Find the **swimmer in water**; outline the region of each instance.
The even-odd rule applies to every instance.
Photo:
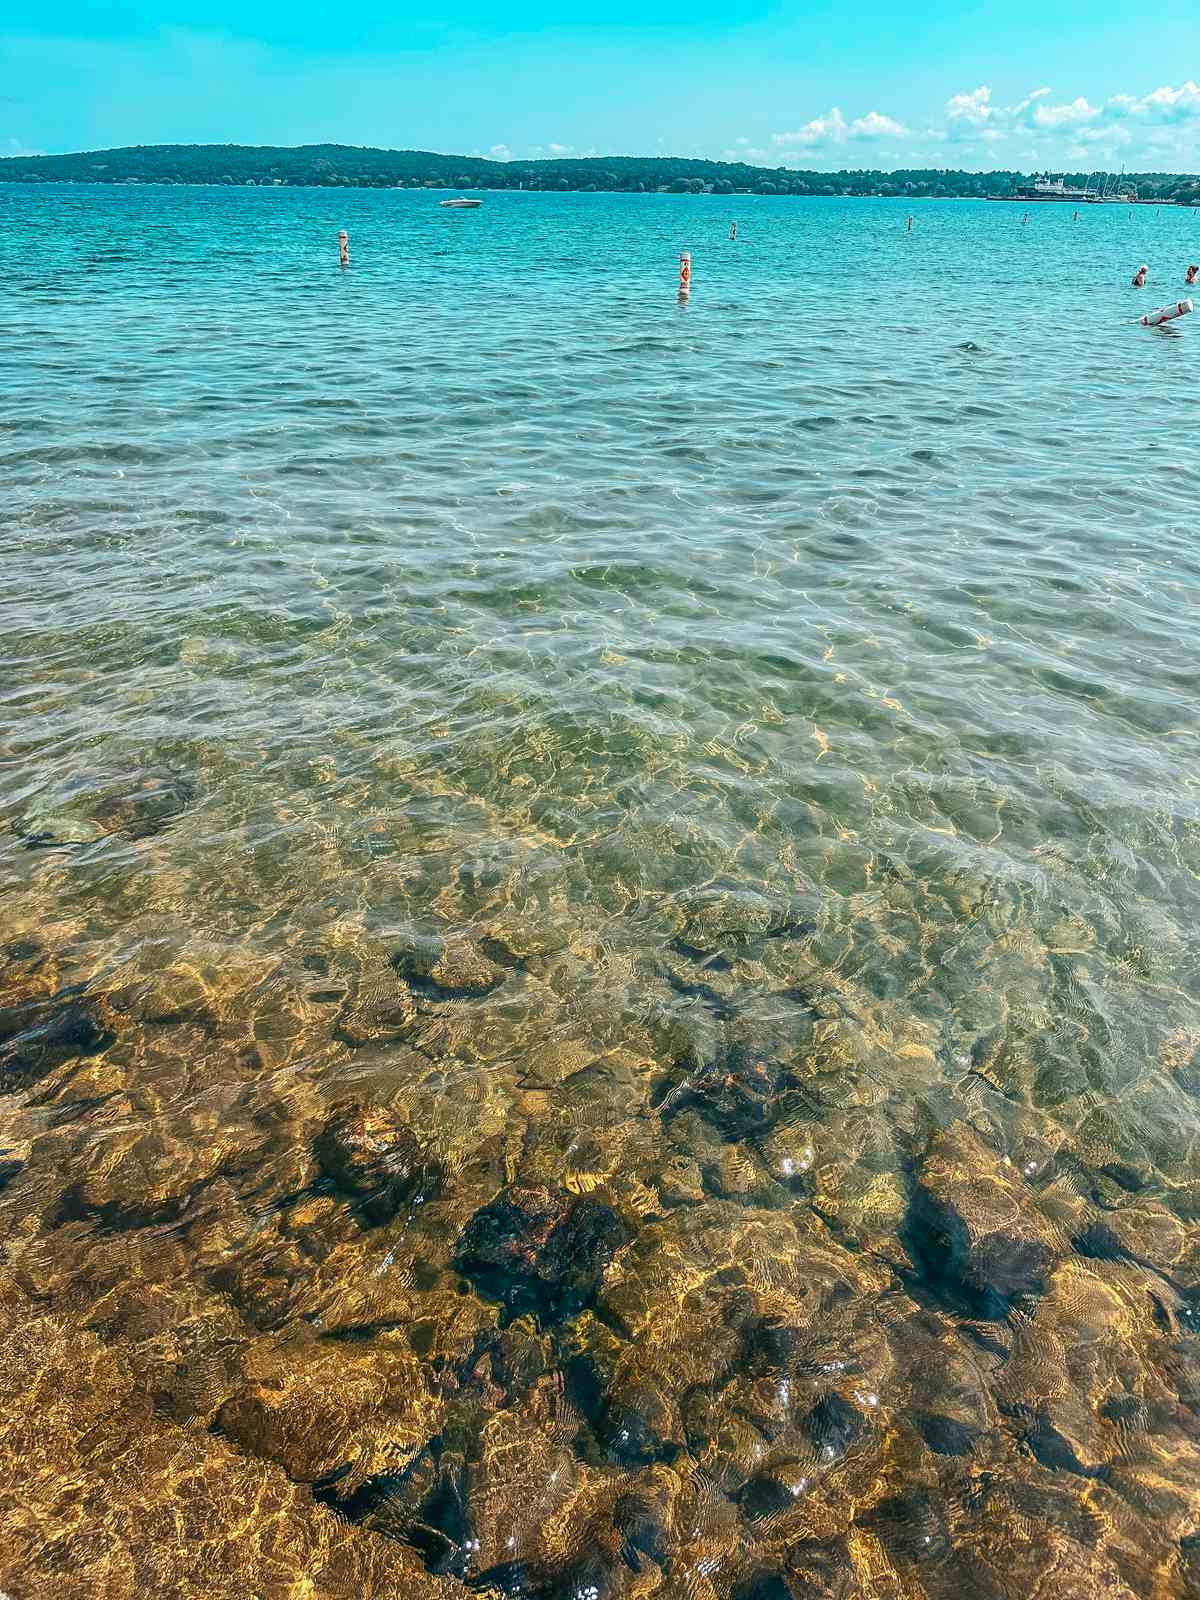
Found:
[[[1188,266],[1185,277],[1185,284],[1188,286],[1193,286],[1197,284],[1197,280],[1200,275],[1200,267],[1194,264]]]
[[[736,221],[732,221],[730,227],[729,238],[731,241],[735,241],[737,236],[737,226]]]
[[[1131,281],[1133,287],[1141,288],[1146,286],[1148,268],[1144,263],[1138,269]]]

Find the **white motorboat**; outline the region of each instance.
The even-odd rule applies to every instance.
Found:
[[[440,205],[444,208],[467,209],[480,207],[482,202],[479,198],[457,197],[441,201]]]

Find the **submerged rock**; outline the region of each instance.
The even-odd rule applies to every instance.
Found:
[[[742,1345],[739,1359],[751,1376],[767,1376],[787,1372],[800,1365],[811,1342],[808,1327],[784,1322],[772,1317],[754,1318],[740,1330]]]
[[[845,1538],[835,1538],[809,1539],[791,1543],[788,1550],[787,1565],[792,1587],[786,1592],[797,1600],[861,1600],[869,1600],[868,1591],[855,1576],[855,1567]],[[775,1596],[767,1595],[762,1600],[775,1600]]]
[[[838,1460],[848,1453],[865,1431],[866,1420],[860,1410],[835,1391],[831,1391],[822,1398],[803,1419],[801,1425],[822,1463],[828,1464]]]
[[[811,1468],[798,1461],[783,1461],[757,1474],[744,1485],[738,1496],[738,1504],[744,1516],[751,1521],[776,1517],[789,1511],[811,1490],[813,1483]]]
[[[386,1221],[430,1179],[430,1168],[410,1127],[387,1108],[352,1105],[337,1109],[315,1142],[313,1151],[324,1173],[359,1202],[371,1221]]]
[[[692,1070],[660,1099],[659,1110],[665,1116],[671,1116],[691,1104],[729,1140],[768,1136],[784,1113],[797,1105],[797,1081],[785,1065],[738,1043],[723,1049],[715,1060]]]
[[[796,1121],[774,1130],[758,1147],[764,1163],[772,1178],[790,1188],[799,1189],[806,1183],[817,1159],[812,1126]]]
[[[744,941],[765,937],[808,938],[815,930],[815,924],[803,916],[793,904],[777,902],[754,890],[731,884],[711,884],[682,892],[675,897],[671,907],[684,941],[694,949],[707,954],[732,941]]]
[[[58,1000],[0,1011],[0,1093],[13,1093],[31,1086],[66,1061],[99,1054],[112,1043],[113,1037],[106,1029],[96,1008],[84,1000]]]
[[[936,1295],[984,1319],[1002,1319],[1022,1297],[1043,1293],[1049,1273],[1061,1251],[1061,1241],[1019,1178],[966,1129],[956,1129],[938,1137],[920,1165],[905,1224],[905,1244],[925,1286]]]
[[[697,1204],[704,1199],[704,1189],[700,1165],[687,1154],[680,1153],[670,1157],[656,1173],[654,1177],[662,1203],[666,1206]]]
[[[417,1550],[429,1571],[438,1576],[465,1578],[473,1563],[473,1527],[467,1497],[464,1469],[459,1461],[452,1459],[441,1463],[439,1472],[412,1519],[404,1528],[404,1541]]]
[[[120,832],[133,839],[148,838],[160,832],[195,801],[196,785],[183,774],[164,768],[138,770],[110,783],[90,808],[91,817],[106,831]]]
[[[564,1373],[566,1393],[571,1403],[589,1423],[603,1460],[626,1468],[673,1461],[682,1447],[682,1427],[676,1405],[653,1375],[637,1370],[606,1370],[606,1364],[590,1354],[578,1354],[568,1362]]]
[[[753,1574],[743,1582],[736,1585],[731,1592],[730,1600],[793,1600],[793,1593],[781,1573],[767,1570],[761,1570]]]
[[[1041,1465],[1056,1473],[1070,1473],[1081,1477],[1105,1479],[1109,1475],[1106,1463],[1086,1464],[1080,1457],[1072,1441],[1056,1427],[1045,1410],[1019,1406],[1008,1408],[1008,1415],[1015,1424],[1020,1437],[1030,1452]]]
[[[485,995],[497,987],[505,974],[472,940],[465,938],[444,939],[433,934],[409,937],[391,954],[392,965],[412,991],[426,1000],[441,1001]]]
[[[958,1457],[970,1454],[983,1431],[978,1427],[941,1413],[925,1412],[914,1415],[913,1421],[925,1445],[937,1455]]]
[[[1107,1108],[1095,1108],[1084,1118],[1071,1142],[1070,1153],[1093,1180],[1106,1180],[1120,1191],[1134,1194],[1152,1183],[1155,1175],[1153,1141],[1146,1136],[1151,1130],[1139,1126],[1137,1117],[1131,1113],[1120,1118]]]
[[[917,1489],[882,1500],[861,1518],[862,1526],[877,1537],[898,1564],[916,1564],[939,1560],[945,1556],[950,1546],[947,1508],[934,1492]]]
[[[1075,1251],[1087,1258],[1112,1261],[1124,1258],[1168,1273],[1177,1265],[1189,1242],[1189,1230],[1165,1206],[1149,1203],[1120,1210],[1112,1210],[1091,1221],[1073,1240]]]
[[[651,1495],[631,1493],[621,1496],[614,1507],[613,1526],[622,1540],[621,1556],[633,1572],[641,1573],[649,1560],[666,1573],[671,1567],[671,1542],[668,1534],[666,1507],[657,1503]]]
[[[519,965],[530,958],[553,954],[567,947],[570,937],[568,929],[537,916],[521,913],[510,907],[505,909],[482,930],[481,944],[488,956],[504,966]]]
[[[171,769],[154,767],[129,771],[80,774],[30,804],[19,830],[28,848],[61,848],[89,843],[113,832],[137,840],[156,835],[193,803],[197,791],[191,779]]]
[[[574,1197],[564,1189],[511,1187],[474,1215],[462,1233],[456,1257],[457,1267],[483,1295],[502,1301],[510,1317],[529,1310],[544,1324],[562,1321],[578,1312],[591,1300],[611,1259],[632,1237],[632,1230],[612,1208],[591,1196]]]
[[[96,822],[64,813],[46,810],[32,813],[23,822],[20,834],[26,849],[62,849],[94,842],[104,836],[105,830]]]
[[[422,1446],[436,1432],[441,1407],[428,1390],[417,1359],[392,1347],[360,1354],[342,1347],[290,1348],[284,1345],[260,1358],[259,1371],[243,1389],[222,1406],[218,1417],[224,1434],[247,1451],[281,1465],[293,1481],[316,1482],[348,1462],[364,1477],[379,1456],[402,1457]]]
[[[0,965],[36,963],[45,954],[40,943],[33,939],[16,939],[0,948]]]
[[[5,1449],[0,1454],[0,1589],[26,1600],[112,1600],[119,1595],[169,1595],[174,1600],[245,1600],[294,1594],[298,1572],[326,1600],[361,1600],[364,1595],[396,1595],[408,1600],[445,1600],[445,1589],[425,1574],[414,1552],[348,1526],[313,1501],[309,1488],[293,1483],[279,1466],[253,1458],[225,1437],[155,1415],[130,1359],[128,1343],[107,1333],[104,1341],[72,1319],[52,1317],[0,1281],[0,1404],[5,1420]]]

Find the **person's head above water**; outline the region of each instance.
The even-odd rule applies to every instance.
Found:
[[[1195,283],[1198,275],[1200,275],[1200,266],[1193,264],[1188,266],[1186,273],[1186,281],[1189,285]]]

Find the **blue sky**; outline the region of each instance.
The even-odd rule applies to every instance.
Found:
[[[428,0],[407,6],[370,0],[343,7],[311,0],[66,0],[0,25],[0,154],[99,148],[140,142],[349,143],[511,156],[608,153],[700,155],[804,167],[877,166],[1047,167],[1197,170],[1200,160],[1200,25],[1194,6],[1148,11],[1125,0],[931,0],[907,10],[872,0],[773,4],[766,0],[616,0],[602,13],[531,0],[504,7],[478,0],[459,0],[450,20]]]

